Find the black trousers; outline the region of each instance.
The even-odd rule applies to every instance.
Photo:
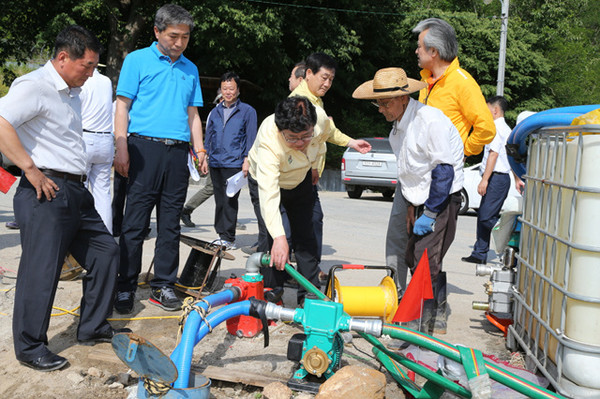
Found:
[[[179,262],[180,228],[180,217],[185,200],[189,176],[187,164],[188,143],[168,145],[133,136],[127,139],[130,159],[129,178],[127,189],[127,200],[120,241],[120,264],[117,290],[122,291],[136,291],[138,278],[141,269],[142,250],[146,228],[150,220],[152,210],[156,205],[157,219],[157,235],[154,258],[154,277],[150,283],[153,288],[172,286],[176,281]]]
[[[217,233],[222,240],[233,242],[235,241],[236,228],[239,204],[238,202],[239,192],[232,197],[226,196],[227,179],[241,171],[241,168],[214,168],[210,167],[210,176],[213,186],[213,191],[215,202],[215,213],[214,226]]]
[[[298,272],[318,288],[320,288],[318,260],[318,251],[313,224],[313,217],[314,195],[311,172],[309,171],[306,177],[298,186],[290,190],[280,189],[281,204],[286,210],[290,224],[291,233],[294,238],[295,250]],[[258,186],[256,180],[249,176],[249,186],[257,219],[259,229],[258,252],[269,252],[274,240],[269,234],[260,212]],[[262,271],[265,287],[272,288],[283,287],[285,281],[289,277],[285,271],[281,271],[266,266]],[[307,292],[301,285],[298,290],[298,301],[300,302]]]
[[[36,199],[36,191],[26,178],[22,177],[14,198],[14,207],[16,220],[20,227],[22,251],[16,286],[13,321],[13,334],[15,353],[18,360],[30,361],[48,353],[48,341],[47,334],[52,306],[66,253],[70,252],[82,267],[87,271],[82,281],[83,295],[80,306],[80,316],[77,334],[78,339],[89,339],[110,327],[106,319],[112,311],[115,284],[119,260],[117,245],[94,207],[93,197],[83,184],[59,178],[51,178],[60,188],[53,200]]]
[[[317,241],[318,263],[321,263],[323,234],[323,213],[318,192],[318,185],[313,185],[314,200],[312,220],[313,220],[313,225],[315,232],[315,237]],[[290,250],[294,249],[294,239],[291,233],[287,212],[284,207],[281,207],[282,220],[288,243]]]
[[[113,181],[113,198],[111,206],[112,210],[113,222],[113,236],[120,236],[121,232],[125,202],[127,194],[127,179],[115,171]]]

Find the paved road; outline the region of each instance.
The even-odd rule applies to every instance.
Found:
[[[365,193],[361,199],[349,199],[344,192],[320,192],[324,215],[324,239],[322,268],[327,271],[333,264],[352,263],[372,265],[383,265],[387,221],[392,203],[378,194]],[[474,214],[459,217],[457,236],[445,259],[444,268],[448,273],[450,314],[447,335],[439,337],[451,343],[471,346],[504,359],[508,357],[502,336],[485,318],[483,312],[471,310],[471,302],[487,300],[482,285],[488,278],[474,276],[474,265],[461,262],[459,257],[468,255],[475,238],[476,218]],[[16,184],[7,195],[0,194],[0,263],[3,267],[17,270],[20,253],[18,231],[5,229],[4,223],[13,219],[12,200]],[[212,224],[215,203],[210,199],[193,213],[192,218],[198,227],[190,228],[182,227],[182,232],[204,240],[211,241],[216,238]],[[238,230],[237,243],[239,247],[252,244],[256,240],[257,228],[247,189],[243,189],[240,199],[239,221],[247,226],[246,230]],[[222,261],[222,275],[227,277],[232,273],[242,275],[247,257],[240,249],[231,252],[237,259],[233,261]],[[147,269],[152,259],[156,227],[153,217],[151,238],[144,243],[143,271]],[[182,270],[190,248],[182,244],[180,261]],[[295,303],[292,291],[286,295],[286,305],[294,307]],[[199,186],[190,186],[189,195],[193,194]],[[377,276],[371,279],[376,286],[379,280]],[[358,280],[363,280],[364,275],[360,275]]]

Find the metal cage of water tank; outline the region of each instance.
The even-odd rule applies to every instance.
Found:
[[[561,394],[575,398],[600,398],[600,124],[539,129],[530,136],[525,180],[527,184],[521,221],[522,226],[516,283],[513,288],[514,310],[514,323],[509,329],[508,346],[516,347],[517,342],[525,351],[529,359],[552,383]]]

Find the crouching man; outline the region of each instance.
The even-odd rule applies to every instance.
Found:
[[[428,254],[434,299],[425,301],[421,320],[410,326],[430,334],[446,332],[447,311],[446,292],[446,277],[442,270],[442,260],[454,238],[460,201],[460,193],[463,183],[463,143],[457,130],[449,119],[440,110],[420,103],[408,96],[425,87],[426,83],[408,78],[402,68],[385,68],[377,71],[373,79],[362,84],[353,93],[353,98],[375,100],[375,104],[388,122],[394,122],[389,137],[390,143],[397,158],[398,174],[401,195],[394,198],[394,208],[399,200],[405,202],[407,207],[406,225],[397,225],[395,229],[406,229],[408,236],[405,253],[407,266],[414,272],[419,260],[426,248]],[[389,229],[387,240],[402,240],[405,234],[390,234]]]
[[[265,278],[265,287],[273,288],[275,292],[281,293],[288,274],[284,271],[285,263],[289,261],[289,249],[281,217],[280,204],[286,209],[289,220],[292,234],[296,243],[295,251],[298,271],[313,284],[319,288],[318,249],[314,231],[312,218],[314,201],[313,180],[318,174],[318,162],[324,139],[322,126],[317,125],[317,110],[306,97],[294,96],[284,100],[277,105],[275,113],[264,120],[259,128],[256,140],[249,153],[249,188],[252,195],[259,198],[259,205],[255,204],[255,210],[259,227],[259,243],[264,241],[268,243],[265,248],[259,247],[259,251],[271,251],[271,267],[262,271]],[[301,286],[298,291],[298,303],[303,304],[305,291]]]

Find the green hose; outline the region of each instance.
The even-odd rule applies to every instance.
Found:
[[[436,385],[467,398],[471,397],[470,391],[430,370],[396,353],[390,351],[374,337],[368,334],[359,334],[374,346],[373,351],[380,360],[384,366],[396,380],[400,382],[396,377],[402,378],[392,360],[399,363],[423,376]],[[458,349],[453,345],[428,335],[401,326],[383,323],[382,334],[425,348],[462,364],[462,360]],[[505,370],[486,360],[485,365],[487,371],[492,379],[516,391],[534,399],[544,399],[553,398],[568,399],[563,396],[549,391],[535,384]],[[319,300],[331,301],[328,297],[297,271],[287,262],[284,270],[309,292],[314,293]],[[261,258],[261,266],[269,266],[270,258],[269,254],[264,254]],[[423,395],[418,397],[438,397],[433,392],[431,396]],[[405,389],[411,390],[410,386],[401,382]]]
[[[285,271],[292,277],[309,292],[317,296],[317,298],[326,301],[330,301],[330,299],[324,294],[308,280],[303,276],[290,264],[286,263],[285,266]],[[264,253],[261,258],[261,265],[264,267],[269,267],[270,261],[270,255]]]
[[[430,350],[457,362],[462,364],[462,360],[458,349],[453,345],[414,330],[404,327],[388,324],[384,324],[382,333],[391,337],[405,341]],[[566,399],[564,396],[551,392],[507,371],[488,361],[484,360],[486,371],[492,379],[530,398],[538,399],[559,398]],[[388,351],[386,353],[393,359],[400,362],[399,355]]]

